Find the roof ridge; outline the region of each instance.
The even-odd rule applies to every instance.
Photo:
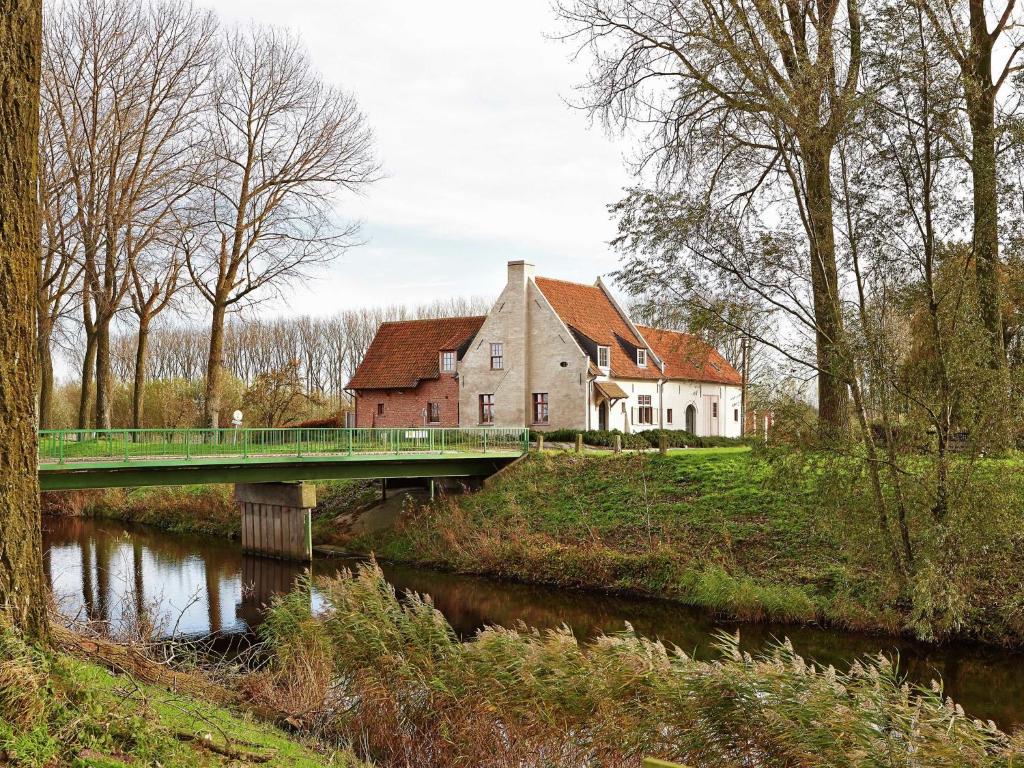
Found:
[[[432,318],[421,318],[399,319],[387,320],[381,321],[381,325],[426,322],[433,322],[455,320],[479,320],[486,319],[488,315],[475,315],[463,316],[447,316]]]
[[[670,333],[687,336],[703,341],[704,341],[699,335],[689,331],[683,331],[675,329],[663,328],[656,326],[652,326],[638,323],[637,326],[639,328],[662,333]]]

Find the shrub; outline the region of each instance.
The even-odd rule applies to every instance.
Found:
[[[596,447],[614,447],[615,436],[619,436],[623,448],[634,449],[655,448],[659,446],[660,435],[666,435],[669,447],[685,448],[741,446],[747,443],[742,439],[713,436],[698,437],[682,430],[664,430],[656,429],[627,434],[617,430],[582,430],[560,429],[541,433],[531,430],[531,440],[536,440],[542,433],[546,442],[561,442],[574,443],[578,434],[582,434],[585,445]]]

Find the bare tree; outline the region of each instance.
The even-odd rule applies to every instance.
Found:
[[[81,243],[87,296],[92,302],[96,363],[96,424],[109,428],[111,415],[110,327],[133,285],[132,263],[157,241],[172,210],[185,197],[196,177],[194,152],[198,115],[203,105],[202,90],[208,78],[215,24],[213,16],[178,0],[142,5],[125,0],[70,0],[54,7],[47,35],[45,108],[54,112],[70,167],[78,234]]]
[[[42,220],[42,245],[40,254],[36,313],[39,374],[39,428],[46,429],[51,426],[54,379],[52,346],[53,334],[58,323],[73,309],[75,300],[81,298],[79,290],[82,273],[78,250],[78,242],[74,235],[70,174],[63,143],[57,139],[54,113],[48,110],[42,110],[40,132],[40,197]]]
[[[183,265],[180,255],[173,247],[163,250],[155,250],[137,255],[130,260],[131,286],[129,293],[132,310],[138,321],[137,325],[132,392],[132,426],[136,429],[143,428],[143,409],[149,337],[153,321],[169,307],[183,285],[181,278]]]
[[[681,179],[694,195],[702,195],[712,208],[727,207],[737,218],[756,214],[794,217],[804,234],[804,266],[814,327],[821,435],[829,440],[843,434],[847,420],[847,374],[841,352],[843,321],[836,263],[831,164],[838,139],[859,113],[857,88],[862,58],[862,15],[858,0],[818,0],[814,2],[745,2],[741,0],[562,0],[557,7],[567,28],[565,36],[593,56],[585,106],[611,126],[635,127],[647,134],[639,166],[654,163],[666,188]]]
[[[197,210],[210,214],[206,231],[186,243],[186,263],[191,279],[212,309],[205,406],[206,421],[211,428],[219,426],[224,358],[225,323],[228,312],[258,300],[334,257],[353,243],[356,225],[337,227],[330,213],[335,194],[342,190],[359,191],[378,176],[378,168],[372,149],[372,135],[354,97],[326,85],[312,69],[306,53],[294,37],[274,29],[231,30],[224,38],[214,81],[214,109],[206,142],[214,156],[214,169],[204,195],[198,198]]]
[[[40,221],[37,195],[38,169],[39,96],[42,10],[39,0],[7,0],[0,14],[0,103],[0,308],[0,431],[5,442],[0,453],[0,587],[0,615],[33,636],[44,637],[47,629],[47,595],[43,577],[41,527],[38,495],[36,429],[35,309],[40,243]]]

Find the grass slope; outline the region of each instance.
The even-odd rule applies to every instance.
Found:
[[[357,540],[349,546],[389,559],[556,584],[654,595],[706,607],[743,619],[825,623],[940,639],[974,637],[1002,643],[1019,643],[1024,636],[1024,610],[1019,596],[1024,585],[1020,473],[1007,463],[992,461],[973,469],[972,492],[982,498],[960,498],[949,521],[958,546],[943,545],[940,559],[926,499],[904,487],[922,563],[909,584],[902,584],[889,565],[860,461],[790,454],[764,454],[743,449],[721,448],[653,454],[583,455],[549,452],[531,457],[481,491],[424,508],[390,531]]]
[[[0,744],[0,765],[26,766],[72,766],[76,768],[111,768],[129,765],[183,768],[257,764],[287,768],[347,767],[361,765],[349,752],[329,752],[289,736],[276,728],[200,700],[108,672],[99,666],[60,653],[43,653],[18,641],[12,633],[0,631]]]

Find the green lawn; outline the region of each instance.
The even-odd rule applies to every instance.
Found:
[[[967,637],[1020,644],[1024,637],[1024,482],[1017,459],[986,460],[962,471],[972,482],[959,484],[943,541],[931,521],[927,466],[908,459],[903,487],[918,561],[908,583],[902,583],[887,556],[863,463],[855,458],[714,448],[671,451],[668,455],[553,452],[531,456],[482,491],[426,508],[394,530],[352,542],[352,546],[387,558],[550,583],[656,595],[708,607],[739,618],[829,622],[847,627],[909,633],[932,639]]]

